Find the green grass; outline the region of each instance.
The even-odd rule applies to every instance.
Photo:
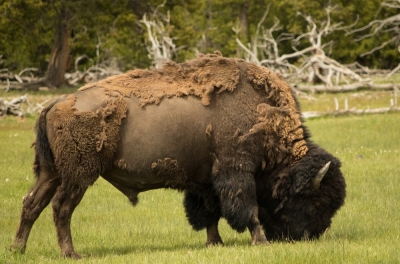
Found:
[[[366,91],[355,92],[341,93],[336,94],[334,93],[323,93],[313,94],[305,96],[301,96],[299,100],[301,104],[302,111],[309,111],[330,112],[335,110],[335,98],[338,100],[339,110],[345,110],[345,102],[347,99],[348,105],[348,109],[354,108],[363,110],[368,109],[388,107],[392,106],[389,100],[394,99],[394,95],[393,91],[378,91],[368,90]],[[400,104],[400,95],[397,95],[398,106]]]
[[[390,107],[391,105],[391,98],[394,102],[394,94],[393,90],[380,90],[362,89],[359,91],[355,91],[340,93],[305,93],[298,96],[302,107],[302,111],[307,111],[330,112],[336,110],[335,99],[336,98],[338,102],[339,110],[345,110],[345,102],[347,99],[348,109],[356,108],[361,110],[377,108]],[[383,76],[372,76],[371,79],[376,84],[387,84],[389,83],[400,84],[400,74],[393,74],[390,78],[386,78]],[[397,106],[400,106],[400,95],[397,91]]]
[[[72,227],[75,249],[85,257],[78,263],[399,263],[400,225],[400,121],[400,114],[383,114],[381,115],[357,116],[312,119],[306,122],[313,135],[313,140],[341,159],[347,184],[347,194],[346,203],[334,218],[332,226],[326,235],[317,241],[290,243],[275,243],[269,246],[250,246],[250,235],[246,232],[238,235],[223,220],[219,228],[226,246],[207,248],[205,244],[206,235],[204,231],[198,232],[193,231],[185,218],[182,202],[182,194],[171,190],[156,190],[139,194],[139,204],[133,208],[124,196],[101,178],[88,191],[73,215]],[[22,199],[34,182],[32,170],[33,152],[30,146],[34,139],[33,127],[35,119],[31,117],[22,119],[8,117],[0,120],[0,263],[70,263],[75,261],[60,258],[50,207],[46,208],[33,227],[25,255],[10,252],[6,249],[11,243],[17,227],[22,203]]]

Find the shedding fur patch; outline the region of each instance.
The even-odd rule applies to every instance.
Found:
[[[212,125],[210,124],[208,124],[206,128],[206,134],[210,139],[212,136],[212,131],[213,133]]]
[[[264,146],[267,150],[270,168],[277,164],[288,164],[292,165],[307,154],[308,148],[304,136],[304,132],[301,126],[302,124],[300,112],[290,86],[285,82],[281,76],[271,71],[264,67],[260,67],[253,64],[248,64],[248,79],[258,87],[264,88],[268,96],[268,104],[264,103],[257,106],[258,118],[258,123],[253,126],[248,133],[241,137],[240,140],[244,140],[249,135],[263,131],[265,135]]]
[[[83,90],[95,87],[104,87],[109,95],[116,91],[129,98],[132,94],[141,99],[140,104],[142,107],[150,103],[159,104],[164,97],[169,98],[175,96],[179,97],[190,95],[201,97],[203,105],[208,106],[211,100],[211,95],[215,90],[219,93],[225,91],[233,91],[239,82],[239,70],[237,64],[238,60],[221,57],[223,56],[217,52],[215,54],[201,55],[196,59],[180,64],[169,62],[165,64],[162,69],[152,71],[140,69],[135,69],[124,74],[108,78],[97,83],[84,86],[79,90]]]
[[[54,156],[56,167],[63,178],[68,180],[70,184],[76,184],[82,187],[91,185],[98,177],[102,173],[111,166],[113,161],[119,139],[119,130],[122,119],[126,117],[127,107],[125,100],[122,96],[110,99],[105,107],[98,109],[96,113],[89,111],[77,111],[74,107],[76,99],[75,95],[69,95],[66,100],[55,105],[53,111],[49,115],[54,137],[49,138]]]
[[[127,168],[127,164],[125,160],[126,159],[118,159],[120,160],[116,160],[114,163],[114,165],[121,169],[125,169]]]

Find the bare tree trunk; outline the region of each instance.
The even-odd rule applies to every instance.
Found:
[[[70,46],[69,39],[71,35],[70,24],[70,13],[64,2],[62,0],[56,31],[54,44],[52,50],[48,67],[45,79],[46,84],[51,87],[59,87],[66,84],[65,78],[70,50]]]
[[[249,5],[248,3],[244,3],[240,5],[239,23],[239,24],[241,31],[240,31],[242,34],[246,39],[247,41],[248,35],[248,17],[247,13]]]
[[[248,42],[248,17],[247,13],[249,5],[248,3],[244,3],[240,5],[239,22],[239,30],[240,28],[239,34],[239,38],[246,43]],[[237,57],[241,57],[240,55],[241,49],[239,46],[236,51],[236,55]]]

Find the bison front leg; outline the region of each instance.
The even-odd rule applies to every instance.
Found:
[[[267,240],[265,235],[261,227],[260,222],[258,216],[258,207],[254,207],[251,216],[251,218],[249,227],[248,227],[251,234],[252,241],[252,245],[263,244],[269,244],[268,240]]]
[[[206,245],[209,246],[219,245],[223,245],[223,242],[221,237],[219,233],[218,226],[219,219],[213,220],[215,221],[210,222],[206,229],[207,231],[207,241]]]
[[[66,182],[63,182],[61,186],[58,187],[57,192],[52,202],[53,212],[53,218],[56,228],[58,243],[60,247],[62,257],[69,257],[77,259],[81,259],[81,256],[75,252],[72,241],[70,226],[73,211],[80,202],[84,194],[88,187],[84,187],[76,185],[70,185]]]
[[[251,234],[252,241],[252,245],[261,244],[269,244],[261,227],[258,217],[258,205],[256,199],[256,188],[253,173],[245,171],[244,172],[241,167],[238,169],[233,169],[229,171],[220,171],[214,180],[214,184],[217,191],[218,191],[221,205],[222,216],[226,218],[231,227],[239,232],[243,232],[248,228]]]
[[[38,177],[34,186],[30,192],[24,197],[22,211],[19,226],[17,230],[13,244],[8,248],[12,251],[19,251],[24,254],[26,248],[26,244],[31,230],[33,225],[43,210],[50,202],[56,192],[57,188],[61,183],[60,179],[52,173],[48,172],[49,171],[43,168]]]

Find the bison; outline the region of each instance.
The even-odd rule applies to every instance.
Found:
[[[125,195],[134,206],[138,202],[138,193],[157,188],[173,188],[184,192],[184,205],[188,220],[195,230],[207,229],[207,245],[223,244],[217,228],[220,217],[225,218],[231,227],[239,232],[250,230],[252,244],[269,244],[268,240],[279,239],[295,240],[320,236],[330,225],[332,217],[344,202],[345,194],[345,182],[340,169],[340,161],[310,141],[310,135],[303,123],[298,103],[290,87],[281,76],[263,67],[238,59],[226,58],[217,52],[215,54],[199,55],[196,59],[180,64],[169,62],[162,69],[150,71],[138,69],[85,86],[75,93],[57,99],[41,112],[36,125],[35,157],[33,169],[36,176],[36,183],[24,198],[20,221],[11,250],[25,251],[27,240],[32,226],[44,208],[52,201],[53,219],[62,256],[80,259],[73,246],[70,227],[72,213],[81,200],[86,190],[101,176]]]

